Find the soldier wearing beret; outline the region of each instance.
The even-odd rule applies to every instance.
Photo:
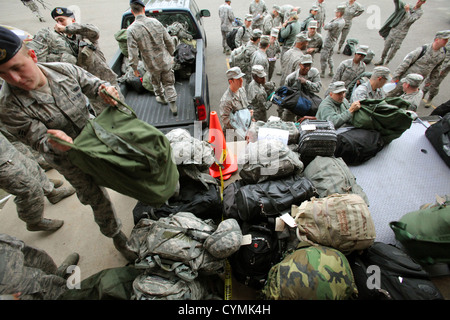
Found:
[[[94,76],[78,66],[66,63],[39,63],[34,51],[26,47],[14,33],[4,27],[0,31],[0,77],[5,80],[0,92],[0,118],[6,129],[14,135],[21,141],[41,153],[50,165],[61,173],[65,178],[76,190],[78,198],[83,204],[91,206],[97,223],[105,236],[113,238],[114,245],[129,261],[133,261],[136,257],[134,253],[129,250],[126,244],[127,238],[121,230],[121,221],[117,216],[113,205],[105,188],[98,186],[91,177],[72,164],[67,153],[70,147],[64,146],[49,138],[47,134],[52,134],[65,141],[71,143],[80,133],[91,116],[86,106],[86,99],[101,96],[107,104],[117,104],[114,100],[102,94],[103,89],[118,98],[119,94],[115,88],[108,83]]]

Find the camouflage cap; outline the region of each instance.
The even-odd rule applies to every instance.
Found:
[[[222,259],[226,258],[230,256],[234,253],[239,250],[242,242],[242,232],[240,227],[238,223],[235,219],[226,219],[219,224],[217,228],[210,236],[206,238],[203,245],[206,250],[212,255],[217,258]]]
[[[51,13],[52,18],[54,19],[57,17],[61,16],[70,17],[74,16],[74,14],[70,9],[63,7],[57,7],[53,9]]]
[[[300,64],[312,64],[313,62],[312,56],[310,54],[307,54],[303,55],[300,59]]]
[[[313,5],[310,10],[310,12],[313,11],[318,11],[319,9],[320,8],[316,5]]]
[[[337,81],[330,84],[329,87],[330,92],[335,93],[339,93],[347,91],[347,89],[345,87],[345,82],[341,81]]]
[[[392,79],[390,75],[390,73],[391,73],[389,68],[381,66],[377,66],[379,67],[375,67],[373,70],[372,76],[375,77],[383,77],[389,81]]]
[[[346,6],[344,5],[338,5],[336,8],[335,12],[340,12],[344,13],[346,8]]]
[[[267,35],[262,35],[260,39],[260,44],[268,44],[270,41],[270,37]]]
[[[413,87],[419,87],[424,79],[422,75],[413,73],[411,74],[409,74],[405,77],[401,79],[402,84],[403,83],[405,82],[407,83]]]
[[[368,53],[369,47],[365,45],[359,45],[356,50],[355,54],[367,55]]]
[[[246,14],[245,16],[245,20],[250,21],[252,21],[253,20],[253,16],[250,14]]]
[[[314,20],[313,20],[309,22],[308,27],[309,28],[318,28],[318,21]]]
[[[278,5],[273,5],[273,10],[278,11],[276,12],[281,13],[281,7]]]
[[[253,74],[261,78],[263,78],[267,75],[263,67],[264,66],[259,65],[256,65],[252,66],[252,74]]]
[[[0,65],[5,63],[15,56],[22,46],[22,42],[18,36],[15,33],[8,29],[0,26]]]
[[[450,37],[450,30],[442,30],[444,31],[440,31],[436,33],[435,38],[444,39],[449,39]]]
[[[272,27],[270,36],[273,37],[278,38],[279,30],[278,28],[273,28]]]
[[[237,79],[241,78],[246,75],[240,71],[242,70],[238,67],[234,67],[227,70],[226,75],[228,80],[233,79]]]
[[[301,42],[310,41],[311,39],[309,38],[307,33],[305,32],[301,32],[296,35],[296,39],[295,41],[296,43]]]
[[[257,37],[261,37],[263,34],[262,30],[258,29],[254,29],[252,32],[252,37],[257,38]]]

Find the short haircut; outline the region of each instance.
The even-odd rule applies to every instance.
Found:
[[[139,4],[135,3],[131,3],[130,6],[131,11],[134,13],[139,13],[145,8],[143,7]]]

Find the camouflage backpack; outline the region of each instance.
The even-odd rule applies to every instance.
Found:
[[[351,253],[352,251],[365,249],[372,245],[376,237],[374,224],[367,205],[360,195],[352,194],[333,194],[324,198],[318,198],[312,197],[310,201],[305,201],[299,206],[292,206],[291,213],[297,224],[297,237],[302,241],[332,247],[339,250],[345,254]]]
[[[266,299],[273,300],[345,300],[357,297],[357,289],[351,268],[345,256],[337,250],[323,246],[308,246],[310,244],[300,243],[295,251],[287,256],[279,263],[272,267],[268,275],[267,281],[262,293]]]

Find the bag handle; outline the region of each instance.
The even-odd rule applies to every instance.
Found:
[[[113,96],[104,89],[102,89],[101,92],[118,103],[119,104],[126,108],[136,117],[137,117],[134,110],[124,102],[117,98]],[[118,110],[124,112],[121,109],[116,106],[115,106]]]
[[[48,133],[47,136],[49,138],[65,146],[67,146],[73,149],[78,150],[80,149],[75,145],[76,144],[70,143],[57,137],[53,135]]]

